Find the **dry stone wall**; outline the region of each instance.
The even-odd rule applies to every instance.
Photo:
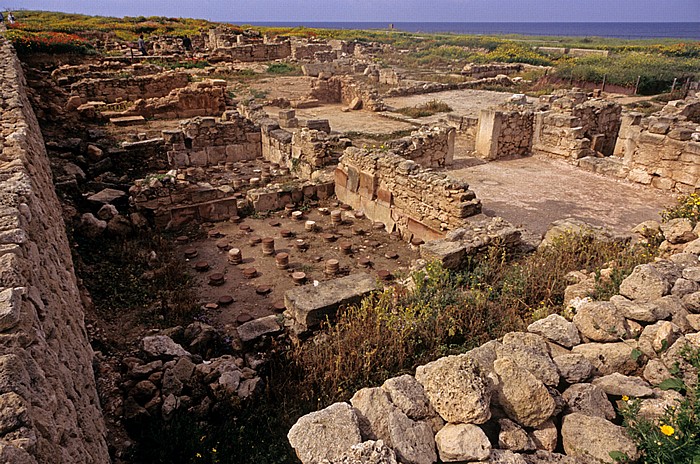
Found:
[[[321,78],[317,79],[312,82],[311,97],[321,102],[330,103],[341,103],[345,105],[353,105],[353,102],[358,101],[360,107],[374,111],[383,111],[385,107],[384,103],[376,90],[367,88],[354,78],[346,76],[334,76],[327,79]]]
[[[261,133],[258,127],[235,111],[228,111],[223,113],[222,118],[218,120],[212,117],[198,117],[180,122],[180,130],[168,130],[162,132],[166,144],[170,147],[168,151],[168,160],[172,167],[178,168],[192,166],[209,166],[247,160],[253,160],[261,157]]]
[[[172,90],[188,86],[190,76],[186,73],[173,71],[154,75],[107,78],[103,79],[84,79],[71,85],[70,90],[71,95],[79,96],[83,104],[93,100],[113,103],[119,100],[132,101],[137,99],[162,97],[167,96]]]
[[[563,96],[548,96],[542,97],[542,102],[551,101],[551,110],[537,112],[535,116],[532,144],[532,153],[553,157],[560,157],[571,160],[575,160],[588,156],[594,156],[598,153],[603,156],[610,156],[613,152],[620,124],[621,105],[598,99],[588,100],[584,92],[571,92]]]
[[[491,108],[480,111],[479,122],[475,145],[477,156],[489,160],[515,156],[524,156],[530,153],[532,142],[533,112],[528,110],[522,111],[510,111]]]
[[[197,116],[209,116],[220,115],[226,110],[226,81],[213,79],[191,84],[185,87],[172,90],[166,97],[140,99],[136,101],[124,111],[117,116],[142,116],[146,118],[161,119],[189,118]]]
[[[660,189],[685,193],[693,193],[700,189],[700,132],[696,123],[689,121],[682,113],[676,114],[661,113],[648,117],[636,113],[624,114],[615,151],[615,158],[620,159],[628,180],[652,186]]]
[[[697,372],[681,355],[686,348],[700,349],[700,290],[699,239],[686,243],[679,243],[680,223],[664,228],[665,240],[677,242],[683,251],[651,264],[639,265],[621,284],[619,294],[606,301],[579,300],[572,321],[555,314],[530,324],[525,332],[512,332],[461,355],[444,357],[416,369],[415,374],[391,378],[378,387],[361,389],[346,403],[336,403],[323,410],[301,417],[287,435],[302,464],[380,463],[384,464],[401,463],[430,464],[437,462],[479,462],[530,464],[612,462],[610,451],[622,452],[634,463],[641,454],[623,427],[615,425],[616,411],[629,397],[640,399],[640,416],[656,422],[668,407],[682,398],[679,393],[659,387],[675,370],[689,386],[697,382]],[[683,219],[687,238],[697,237],[689,221]]]
[[[466,183],[423,168],[415,162],[407,159],[392,151],[369,151],[351,147],[346,149],[335,172],[336,194],[339,200],[350,205],[357,210],[361,210],[372,220],[384,223],[388,231],[399,230],[406,239],[418,238],[425,240],[440,238],[444,235],[444,231],[460,227],[466,218],[479,213],[482,205]]]
[[[13,48],[0,37],[0,75],[2,79],[0,104],[2,165],[0,247],[0,332],[0,399],[2,414],[0,420],[0,461],[10,463],[109,463],[109,457],[105,437],[105,428],[97,395],[92,365],[93,357],[84,322],[84,310],[77,284],[60,205],[54,191],[49,163],[40,129],[27,97],[21,67]]]
[[[424,126],[407,137],[391,141],[386,144],[391,148],[399,150],[404,158],[412,160],[421,165],[427,167],[442,167],[452,165],[454,156],[454,150],[456,131],[454,128],[448,125],[437,125],[433,126]]]

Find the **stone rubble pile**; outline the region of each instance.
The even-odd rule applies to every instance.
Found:
[[[287,435],[303,464],[378,463],[431,464],[437,462],[479,462],[526,464],[578,464],[612,462],[609,451],[622,451],[633,461],[640,457],[639,450],[622,427],[613,422],[623,397],[641,398],[641,415],[652,420],[662,416],[665,406],[674,404],[681,394],[660,389],[658,384],[671,377],[676,364],[686,384],[693,385],[698,374],[680,355],[686,346],[700,348],[700,242],[697,232],[683,220],[664,227],[665,240],[677,242],[678,248],[669,258],[638,266],[621,284],[620,293],[607,301],[582,300],[571,321],[555,314],[532,323],[525,332],[512,332],[461,355],[445,357],[417,368],[415,376],[405,375],[387,380],[382,386],[359,390],[348,403],[339,403],[300,418]]]
[[[201,322],[195,322],[185,328],[177,327],[142,339],[138,356],[127,357],[122,360],[124,371],[120,385],[121,409],[124,421],[138,427],[146,417],[161,417],[165,420],[170,419],[177,410],[185,410],[204,420],[218,402],[227,402],[237,398],[243,400],[251,398],[262,389],[263,382],[256,372],[265,364],[264,358],[254,351],[238,357],[228,354],[216,357],[208,357],[211,353],[216,352],[223,342],[219,334],[213,327]],[[275,333],[269,330],[265,333],[255,333],[246,342],[253,342],[261,336]],[[182,342],[188,349],[173,340],[174,338]],[[277,333],[281,332],[281,325],[277,323]]]

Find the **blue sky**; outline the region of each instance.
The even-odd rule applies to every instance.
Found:
[[[204,18],[216,21],[246,22],[279,21],[346,21],[415,22],[435,21],[442,22],[631,22],[700,22],[700,0],[1,0],[0,5],[1,9],[36,9],[111,16],[159,16]]]

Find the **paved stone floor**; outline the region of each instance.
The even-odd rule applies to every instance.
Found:
[[[585,171],[562,161],[531,157],[485,163],[477,159],[456,155],[455,164],[449,171],[451,175],[466,180],[482,202],[484,214],[491,216],[500,216],[516,225],[521,225],[533,233],[544,234],[550,222],[571,216],[596,225],[604,225],[619,233],[627,233],[638,223],[651,219],[660,220],[659,212],[675,202],[673,195],[648,187],[636,185]]]

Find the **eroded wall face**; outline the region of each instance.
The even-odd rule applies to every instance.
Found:
[[[226,111],[220,121],[213,117],[196,118],[182,122],[179,130],[173,130],[163,131],[163,136],[168,148],[168,161],[173,168],[182,168],[192,166],[204,167],[247,160],[252,160],[260,158],[262,153],[260,129],[234,111]]]
[[[622,159],[622,163],[629,171],[627,175],[628,180],[652,186],[664,190],[676,191],[682,193],[693,193],[700,189],[700,143],[696,134],[696,124],[675,116],[665,116],[643,117],[639,114],[628,114],[623,117],[619,137],[614,155]]]
[[[13,49],[4,39],[0,39],[0,74],[2,78],[2,97],[0,101],[1,136],[0,231],[0,401],[2,412],[0,443],[0,461],[12,463],[108,463],[109,459],[105,436],[105,428],[99,404],[92,365],[93,355],[84,324],[84,313],[59,203],[54,190],[49,163],[40,129],[25,92],[24,76]]]
[[[123,78],[84,79],[71,85],[70,90],[71,94],[80,96],[83,104],[93,100],[112,103],[118,100],[132,101],[138,99],[166,97],[172,90],[186,87],[189,82],[189,74],[181,72],[168,72],[161,74]]]
[[[446,230],[454,229],[460,227],[466,218],[479,213],[481,209],[480,202],[464,182],[422,168],[414,162],[392,152],[371,152],[351,147],[345,151],[335,172],[335,192],[338,199],[358,210],[362,210],[372,220],[384,223],[388,231],[399,230],[406,239],[419,238],[425,240],[441,238]]]

